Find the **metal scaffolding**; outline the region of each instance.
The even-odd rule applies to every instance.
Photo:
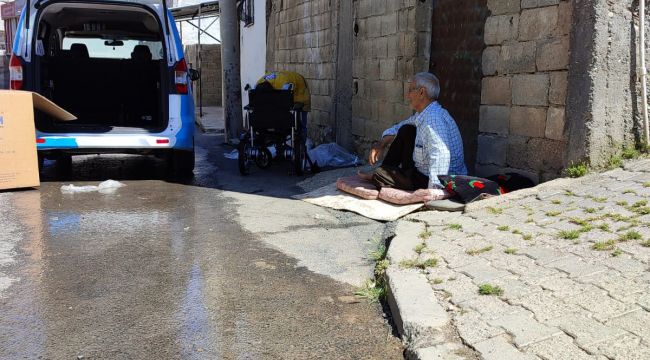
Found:
[[[184,22],[189,24],[196,29],[198,42],[197,59],[197,69],[201,74],[202,66],[202,56],[201,35],[206,35],[221,44],[221,41],[210,34],[206,32],[219,18],[220,14],[219,5],[219,1],[210,1],[192,5],[177,7],[170,9],[176,23],[181,24]],[[203,105],[202,81],[199,77],[198,84],[199,92],[198,96],[199,102],[200,116],[203,117]],[[203,28],[202,21],[211,20],[208,25]],[[179,26],[181,39],[183,36],[182,26]],[[190,21],[198,21],[196,25]]]

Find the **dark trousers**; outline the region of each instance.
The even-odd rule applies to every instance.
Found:
[[[400,128],[387,153],[380,167],[378,167],[373,176],[373,182],[378,189],[385,187],[407,190],[423,189],[428,188],[429,178],[418,171],[413,160],[413,156],[415,145],[415,141],[417,130],[415,126],[411,125],[405,125]]]

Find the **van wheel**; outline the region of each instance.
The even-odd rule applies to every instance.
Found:
[[[195,166],[195,153],[194,149],[189,151],[185,150],[172,150],[170,158],[170,169],[174,176],[181,177],[189,177],[193,175],[193,171]]]
[[[58,177],[66,178],[70,176],[72,172],[72,155],[61,155],[56,159],[55,168],[55,172]]]
[[[44,155],[39,153],[37,156],[38,163],[38,167],[39,173],[42,172],[44,165],[45,156]]]

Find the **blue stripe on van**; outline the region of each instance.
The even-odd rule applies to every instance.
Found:
[[[194,122],[194,107],[193,98],[189,95],[182,95],[180,98],[180,111],[182,123],[180,131],[176,135],[176,142],[173,148],[180,149],[186,149],[188,150],[193,148]]]
[[[20,53],[19,49],[19,45],[21,38],[20,34],[21,35],[24,24],[26,12],[24,7],[23,9],[16,29],[16,33],[14,37],[14,41],[12,51],[12,53],[21,56],[24,55]]]
[[[45,143],[37,143],[37,149],[60,149],[79,148],[75,138],[44,138],[46,139]]]

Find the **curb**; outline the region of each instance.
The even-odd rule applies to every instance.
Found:
[[[426,277],[417,270],[401,269],[398,264],[403,260],[412,259],[413,249],[420,241],[418,237],[421,231],[425,229],[424,224],[410,221],[400,221],[396,223],[395,236],[392,240],[387,254],[387,258],[391,264],[386,271],[387,295],[387,302],[391,311],[395,324],[405,346],[405,358],[413,360],[434,360],[438,359],[461,360],[466,358],[459,355],[459,351],[464,349],[463,345],[451,342],[448,335],[452,326],[451,320],[443,306],[439,303],[433,290]]]

